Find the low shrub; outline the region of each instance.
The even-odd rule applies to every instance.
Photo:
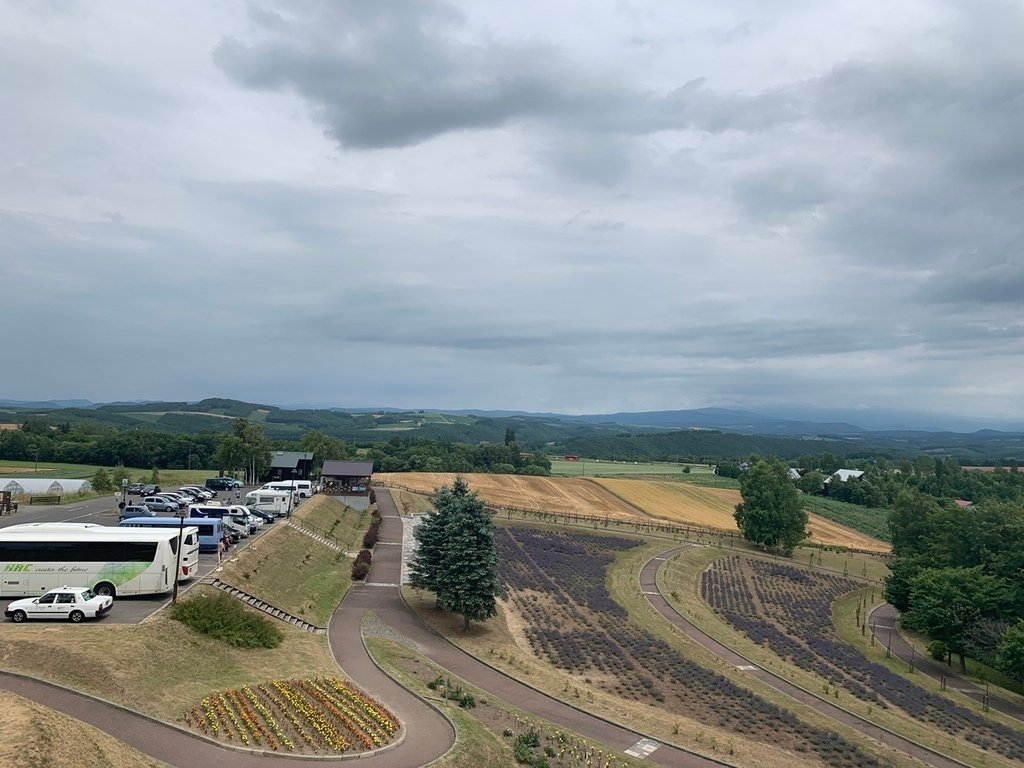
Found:
[[[271,620],[250,612],[237,600],[225,594],[199,596],[178,602],[171,610],[171,617],[196,631],[223,641],[233,646],[247,648],[273,648],[279,646],[284,637],[281,631]]]
[[[373,547],[379,539],[379,524],[372,523],[364,535],[362,542],[364,548],[368,549]]]
[[[363,562],[369,565],[372,561],[372,554],[370,550],[363,548],[357,555],[355,561],[358,563]]]
[[[352,565],[351,576],[353,580],[361,580],[365,578],[369,571],[370,567],[369,563],[362,561],[357,561]]]
[[[939,640],[936,640],[929,643],[927,647],[928,654],[934,659],[941,662],[946,662],[950,652],[949,646],[943,641]]]

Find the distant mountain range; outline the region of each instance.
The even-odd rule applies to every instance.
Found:
[[[124,413],[146,410],[145,406],[157,406],[162,410],[202,411],[201,405],[232,403],[249,406],[226,415],[239,415],[250,409],[282,411],[324,411],[342,414],[388,414],[415,413],[446,414],[491,419],[525,418],[610,427],[614,425],[642,430],[713,430],[751,435],[808,436],[863,436],[880,433],[951,433],[970,434],[982,432],[1024,433],[1024,423],[987,419],[897,411],[848,411],[793,407],[776,409],[771,413],[710,407],[684,410],[668,410],[577,415],[551,412],[533,412],[516,410],[409,408],[387,407],[348,407],[309,404],[261,405],[216,398],[201,401],[168,403],[160,401],[139,400],[98,403],[83,399],[32,401],[0,399],[0,408],[52,410],[63,409],[111,410]]]

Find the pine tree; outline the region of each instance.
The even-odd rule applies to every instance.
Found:
[[[462,478],[456,478],[452,486],[443,486],[435,491],[431,499],[433,510],[425,516],[422,522],[415,530],[415,537],[417,541],[417,552],[410,565],[410,585],[418,589],[429,589],[437,594],[436,577],[439,572],[443,557],[443,545],[447,521],[456,498],[470,494],[468,486]]]
[[[435,592],[439,607],[463,615],[465,631],[469,629],[470,621],[483,621],[497,613],[495,597],[499,592],[496,573],[497,559],[491,519],[482,502],[461,478],[457,478],[451,487],[441,487],[432,498],[435,509],[417,529],[418,551],[412,565],[411,582],[414,586],[430,589]]]

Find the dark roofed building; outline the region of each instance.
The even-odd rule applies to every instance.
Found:
[[[349,496],[356,495],[368,495],[373,468],[373,462],[357,461],[326,460],[321,471],[322,492],[331,495]]]
[[[313,453],[309,452],[281,451],[273,451],[271,455],[271,465],[265,478],[265,482],[281,480],[309,480],[313,462]]]

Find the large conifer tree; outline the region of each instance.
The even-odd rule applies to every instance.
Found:
[[[451,487],[441,487],[432,498],[435,509],[417,529],[418,551],[411,568],[411,583],[415,586],[435,591],[439,607],[463,615],[464,629],[469,630],[470,621],[482,621],[495,615],[497,611],[495,597],[498,593],[496,570],[497,560],[492,521],[482,502],[461,478],[457,478]]]

